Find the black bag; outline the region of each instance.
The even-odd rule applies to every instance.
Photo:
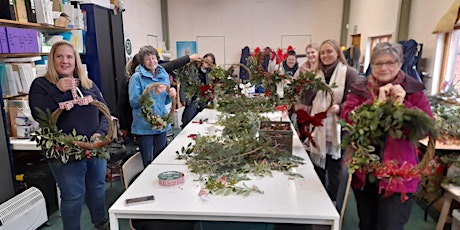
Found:
[[[110,150],[110,155],[108,161],[108,163],[112,163],[115,162],[125,159],[126,155],[127,155],[127,151],[124,145],[120,143],[112,142],[107,146]]]

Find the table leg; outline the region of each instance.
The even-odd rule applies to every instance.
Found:
[[[436,230],[443,230],[446,220],[447,216],[448,216],[452,200],[452,194],[451,194],[447,191],[446,190],[444,197],[444,201],[440,215],[438,221],[436,228]]]
[[[119,230],[119,223],[117,218],[115,214],[111,213],[109,213],[110,229],[113,230]]]

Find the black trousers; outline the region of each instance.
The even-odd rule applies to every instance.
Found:
[[[410,198],[403,203],[401,201],[401,194],[397,193],[385,198],[382,197],[385,191],[382,191],[382,194],[378,194],[378,183],[370,183],[368,180],[363,190],[353,189],[356,200],[359,219],[360,220],[359,224],[360,230],[404,230],[404,225],[408,222],[413,204],[412,194],[407,194]]]
[[[314,168],[321,181],[323,185],[326,189],[328,193],[328,194],[332,201],[336,201],[338,189],[339,187],[339,176],[341,171],[342,163],[342,159],[332,159],[332,155],[326,154],[326,159],[325,170],[320,167],[314,166]]]

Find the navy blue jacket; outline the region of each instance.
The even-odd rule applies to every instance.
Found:
[[[77,134],[87,136],[89,139],[94,133],[107,134],[108,130],[108,122],[103,113],[98,110],[95,106],[89,105],[83,106],[75,105],[72,109],[63,111],[60,115],[57,124],[58,128],[63,130],[63,132],[70,133],[74,128]],[[29,91],[29,105],[34,119],[39,122],[37,107],[44,111],[48,108],[52,113],[59,108],[58,103],[74,99],[73,98],[70,90],[66,92],[61,92],[55,84],[51,83],[44,77],[39,77],[34,80]],[[86,89],[82,87],[79,87],[84,96],[92,95],[93,99],[105,103],[102,94],[94,82],[91,89]]]

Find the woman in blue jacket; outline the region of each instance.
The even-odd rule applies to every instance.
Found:
[[[132,108],[133,117],[133,121],[131,129],[132,134],[136,136],[142,156],[144,166],[146,166],[152,162],[154,158],[156,158],[167,145],[166,131],[171,128],[169,124],[163,129],[154,129],[145,119],[142,115],[141,106],[138,101],[145,88],[153,83],[158,83],[167,85],[169,88],[170,84],[169,75],[163,67],[158,65],[159,57],[158,51],[151,46],[143,46],[138,53],[140,64],[136,69],[129,82],[129,101]],[[176,91],[174,88],[170,88],[169,92],[164,91],[160,92],[151,92],[150,94],[155,102],[152,108],[154,114],[163,117],[170,112],[166,109],[166,105],[170,103],[172,98],[176,96]]]

